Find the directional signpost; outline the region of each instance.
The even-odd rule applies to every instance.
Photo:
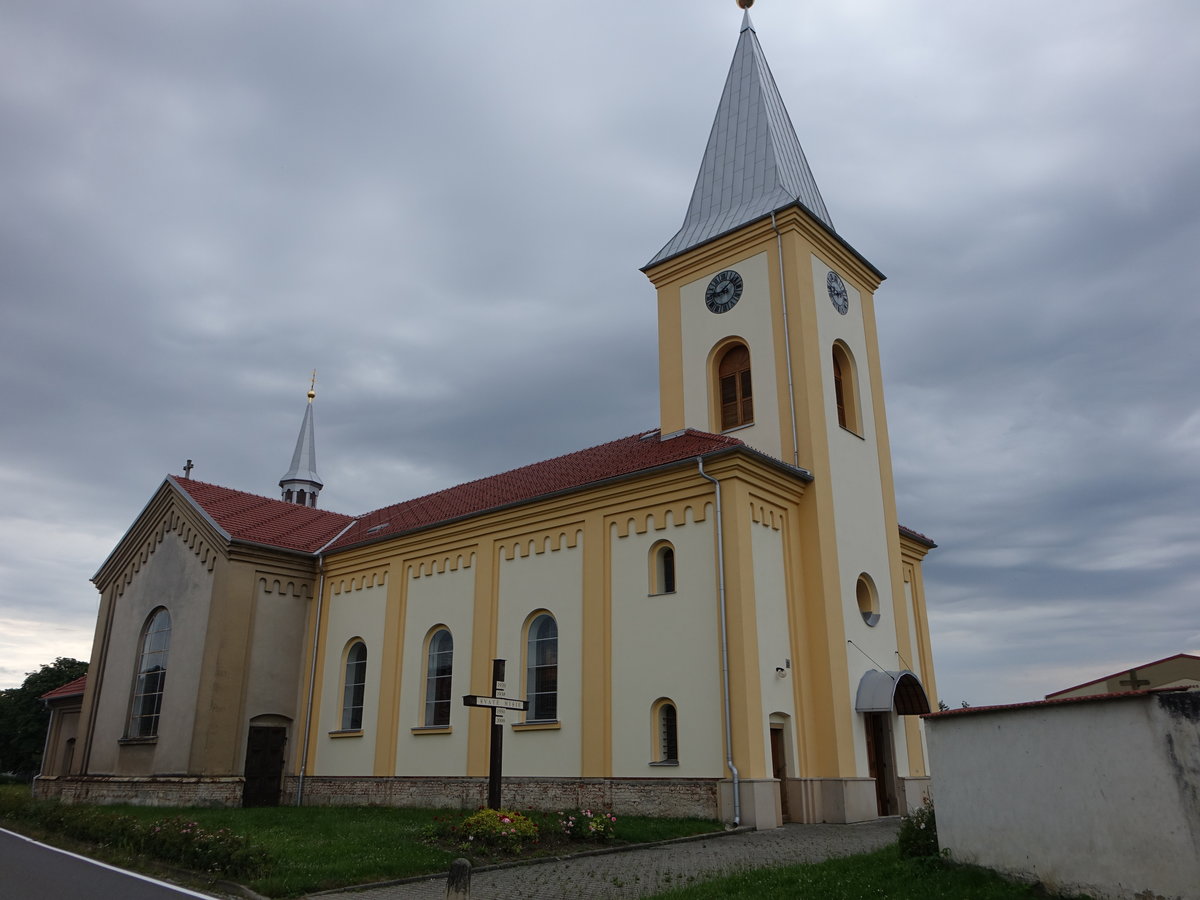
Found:
[[[527,709],[527,701],[507,697],[505,681],[505,659],[493,659],[493,689],[491,695],[464,695],[463,700],[464,706],[488,708],[491,712],[491,736],[489,770],[489,809],[501,809],[501,779],[504,714],[505,710],[523,711]]]

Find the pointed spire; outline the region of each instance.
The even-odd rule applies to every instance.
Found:
[[[312,404],[315,397],[315,383],[316,373],[314,369],[307,397],[308,401],[289,469],[279,483],[284,501],[315,508],[317,497],[323,485],[316,470],[315,435]]]
[[[749,4],[738,3],[745,10],[738,42],[685,219],[680,230],[647,265],[653,265],[796,202],[832,231],[832,223],[763,53],[748,11]]]

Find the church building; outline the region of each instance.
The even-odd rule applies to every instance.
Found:
[[[378,804],[470,808],[486,803],[491,711],[464,705],[463,696],[493,694],[492,660],[506,660],[505,693],[528,708],[503,713],[504,802],[516,808],[600,807],[622,814],[698,815],[767,829],[783,822],[853,822],[903,812],[919,803],[929,780],[921,721],[936,693],[921,567],[934,542],[898,524],[873,302],[883,275],[836,231],[775,84],[747,11],[683,226],[642,269],[657,293],[660,427],[356,516],[319,509],[312,392],[279,499],[168,475],[93,579],[101,595],[90,669],[69,756],[52,747],[35,791],[67,801],[162,804]]]

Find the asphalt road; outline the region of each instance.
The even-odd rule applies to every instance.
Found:
[[[0,829],[0,900],[124,900],[181,900],[185,898],[202,898],[210,900],[212,895],[203,894],[109,866],[32,840],[16,833]]]

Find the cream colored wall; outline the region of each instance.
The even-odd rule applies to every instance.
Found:
[[[334,594],[328,599],[327,645],[324,670],[321,674],[321,705],[315,775],[361,775],[373,772],[375,741],[378,724],[378,703],[384,652],[382,638],[385,633],[386,585],[377,584]],[[362,736],[342,737],[330,736],[341,729],[342,695],[347,644],[354,638],[361,638],[367,647],[367,672],[364,696]]]
[[[532,551],[528,541],[512,559],[501,559],[498,570],[499,585],[497,658],[506,659],[506,678],[509,696],[525,697],[525,624],[536,609],[551,612],[558,626],[558,726],[522,731],[517,714],[507,722],[504,751],[504,774],[511,776],[578,776],[581,763],[581,717],[582,585],[583,539],[573,548],[549,549],[550,540],[537,539]]]
[[[137,774],[186,772],[189,768],[197,689],[201,675],[213,576],[177,533],[168,530],[115,602],[101,691],[95,721],[88,771],[93,774]],[[152,610],[165,605],[171,616],[172,629],[166,678],[157,740],[152,746],[120,746],[119,741],[125,736],[142,631]]]
[[[782,457],[776,373],[777,369],[770,303],[768,255],[763,252],[715,268],[680,288],[685,420],[687,426],[717,432],[721,431],[719,416],[715,418],[711,407],[713,388],[708,360],[713,348],[724,339],[735,336],[744,340],[751,353],[754,424],[734,431],[736,437],[775,457]],[[731,310],[721,314],[712,313],[705,304],[705,291],[713,275],[727,269],[734,269],[743,277],[743,296]]]
[[[718,619],[711,504],[701,522],[693,521],[689,507],[686,521],[676,522],[671,512],[652,517],[643,534],[632,530],[622,538],[615,522],[609,530],[612,592],[612,764],[614,777],[721,777],[724,771]],[[669,698],[677,708],[679,767],[652,766],[658,734],[652,718],[652,705],[660,698]],[[676,592],[650,596],[650,549],[663,539],[672,542],[676,555]]]
[[[463,695],[487,691],[487,686],[470,684],[473,609],[476,569],[464,559],[457,569],[448,568],[440,572],[434,568],[411,574],[408,580],[402,675],[400,681],[400,706],[394,774],[407,776],[466,775],[467,761],[468,711],[461,701]],[[426,646],[429,634],[435,626],[446,626],[453,640],[452,700],[449,730],[423,731],[425,702]]]
[[[848,684],[852,699],[863,674],[879,665],[882,669],[898,669],[896,621],[888,545],[887,524],[875,411],[871,387],[870,366],[878,364],[869,355],[863,311],[863,294],[841,273],[850,297],[848,314],[840,315],[829,300],[826,282],[830,267],[816,255],[812,255],[812,281],[816,304],[824,408],[829,426],[829,460],[837,543],[841,605],[847,639],[855,643],[847,648]],[[836,341],[844,342],[853,357],[862,435],[857,435],[838,426],[831,351]],[[879,597],[880,620],[870,627],[862,620],[857,601],[856,588],[859,575],[865,572],[871,577]],[[866,743],[863,717],[855,714],[853,723],[856,764],[860,776],[867,773]],[[900,741],[896,741],[898,771],[907,771],[907,759]],[[899,734],[900,722],[893,721],[893,731]]]
[[[300,682],[308,607],[308,585],[297,580],[266,575],[258,578],[250,657],[247,674],[243,728],[256,716],[274,715],[296,720],[297,686]],[[289,740],[294,740],[297,731],[289,729]]]
[[[776,723],[791,728],[797,720],[795,704],[795,684],[796,668],[791,640],[783,532],[773,525],[767,516],[763,516],[764,522],[752,524],[751,545],[753,551],[756,616],[760,654],[758,664],[763,710],[761,726],[766,754],[765,770],[772,772],[770,729],[771,716],[776,716]],[[787,734],[785,744],[790,757],[787,766],[788,773],[793,777],[800,775],[794,749],[798,745],[797,734]],[[777,667],[783,667],[785,675],[780,678],[776,671]]]

